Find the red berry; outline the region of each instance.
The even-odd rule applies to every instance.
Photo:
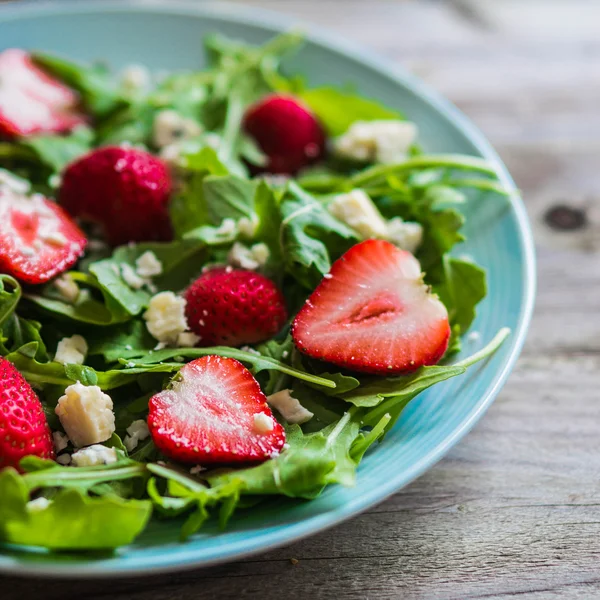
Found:
[[[295,318],[292,328],[292,336],[297,347],[308,355],[352,370],[383,375],[393,375],[413,371],[422,366],[436,364],[446,351],[450,334],[447,309],[423,282],[420,265],[413,255],[383,240],[368,240],[354,246],[332,265],[330,274],[324,278]]]
[[[268,163],[264,170],[271,173],[294,174],[301,169],[318,161],[324,155],[326,140],[324,130],[313,113],[295,97],[274,94],[265,98],[249,108],[244,119],[244,127],[248,134],[253,137],[268,158]]]
[[[162,161],[147,152],[137,149],[112,146],[94,150],[68,166],[63,176],[59,197],[61,203],[71,215],[100,223],[110,244],[118,245],[133,241],[169,240],[173,236],[167,207],[172,187],[168,169]]]
[[[285,433],[282,426],[274,419],[266,398],[259,385],[250,372],[238,360],[210,355],[195,360],[185,365],[174,379],[170,388],[152,397],[149,402],[148,426],[154,443],[163,454],[172,460],[193,464],[241,464],[263,461],[278,453],[285,443]]]
[[[26,283],[37,284],[43,283],[72,266],[82,254],[87,242],[83,233],[64,210],[54,202],[36,194],[28,196],[15,192],[7,186],[0,186],[0,272],[5,272]]]
[[[235,346],[257,343],[268,339],[280,331],[287,319],[285,301],[282,294],[272,281],[260,274],[250,271],[236,270],[229,267],[212,269],[197,279],[186,291],[186,316],[189,328],[201,338],[200,344],[204,346],[221,345]]]
[[[15,138],[42,133],[53,133],[69,131],[77,125],[85,123],[85,118],[77,109],[78,97],[73,91],[48,75],[34,64],[29,54],[21,49],[9,49],[0,53],[0,137]]]
[[[40,401],[30,385],[10,362],[0,356],[0,470],[5,467],[13,467],[17,469],[20,460],[26,456],[33,455],[46,459],[55,459],[52,436]]]

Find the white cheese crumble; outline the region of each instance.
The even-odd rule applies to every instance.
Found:
[[[252,218],[244,217],[240,218],[237,223],[238,230],[240,234],[247,238],[253,238],[255,234],[259,224],[258,218],[254,215],[252,215]]]
[[[68,446],[69,440],[68,436],[63,433],[59,431],[52,432],[52,434],[55,452],[58,454]]]
[[[414,254],[421,244],[423,237],[423,228],[421,224],[414,222],[405,222],[399,217],[395,217],[388,222],[386,239],[395,245]]]
[[[65,394],[59,398],[55,411],[69,438],[76,447],[81,447],[105,441],[111,437],[115,430],[115,418],[112,399],[97,386],[85,386],[78,382],[65,388]]]
[[[146,421],[140,418],[139,420],[133,421],[126,430],[127,434],[124,440],[124,444],[128,452],[132,452],[138,445],[139,441],[142,441],[148,438],[150,434]]]
[[[174,110],[163,110],[156,114],[153,125],[153,142],[158,148],[162,148],[175,142],[196,137],[202,133],[202,128],[195,120],[184,117]]]
[[[147,278],[162,274],[163,270],[163,266],[161,262],[152,251],[145,251],[136,261],[136,272],[140,277]]]
[[[315,415],[303,407],[299,401],[291,396],[289,389],[285,389],[267,397],[268,404],[275,408],[288,423],[293,424],[301,424],[310,420]]]
[[[236,224],[233,218],[225,218],[221,223],[217,229],[215,230],[215,234],[225,236],[233,234],[236,232]]]
[[[58,362],[65,365],[70,364],[83,364],[88,350],[88,345],[85,339],[80,335],[77,334],[70,337],[66,337],[59,341],[54,359],[54,362]]]
[[[386,222],[369,196],[362,189],[355,189],[350,192],[336,196],[328,206],[329,212],[335,217],[353,229],[365,239],[370,238],[382,238],[386,236],[387,232],[387,226]]]
[[[53,283],[59,293],[65,301],[71,304],[75,303],[78,298],[80,291],[76,282],[67,274],[63,274],[55,279]]]
[[[188,348],[195,347],[197,343],[201,340],[201,337],[192,332],[187,331],[179,334],[176,345],[179,347]]]
[[[27,507],[28,510],[36,511],[40,511],[45,509],[51,504],[50,500],[44,497],[40,497],[35,499],[28,502]]]
[[[176,296],[171,290],[154,295],[151,299],[147,310],[143,315],[148,330],[155,339],[166,344],[173,344],[177,343],[179,335],[187,330],[187,324],[185,316],[185,308],[186,302],[184,298]]]
[[[274,425],[273,418],[268,415],[264,413],[258,413],[254,415],[253,422],[255,432],[261,434],[265,434],[270,432],[274,429]]]
[[[96,444],[77,451],[71,457],[73,466],[78,467],[86,467],[111,464],[117,462],[117,455],[114,448],[109,448],[102,445]]]
[[[120,275],[124,282],[131,288],[135,290],[141,289],[147,282],[144,278],[140,277],[134,268],[130,265],[126,263],[122,263],[120,266]]]
[[[151,81],[151,75],[148,69],[142,65],[132,64],[122,70],[120,77],[121,83],[126,92],[132,92],[143,91],[149,88]]]
[[[237,241],[232,247],[228,255],[228,261],[230,265],[248,270],[255,270],[261,267],[268,261],[270,254],[269,248],[263,243],[255,244],[249,248]]]
[[[407,152],[417,136],[417,129],[415,124],[407,121],[395,120],[376,120],[374,121],[358,121],[352,124],[348,130],[334,142],[334,150],[337,154],[356,160],[383,163],[392,163],[404,160]]]

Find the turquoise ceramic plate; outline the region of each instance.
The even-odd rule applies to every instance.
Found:
[[[332,526],[383,500],[431,467],[474,425],[495,398],[519,354],[533,309],[535,279],[532,237],[524,208],[516,190],[510,202],[491,197],[466,207],[468,242],[459,250],[475,257],[489,271],[489,296],[481,306],[473,328],[481,333],[481,342],[468,344],[469,353],[490,339],[501,326],[509,326],[514,334],[488,363],[464,376],[439,385],[412,402],[391,434],[362,461],[356,488],[331,487],[317,500],[304,503],[281,502],[237,516],[224,534],[210,527],[183,544],[178,541],[179,523],[153,523],[135,544],[121,549],[112,556],[94,557],[31,551],[13,547],[0,547],[0,570],[10,573],[61,576],[110,576],[181,569],[232,560],[301,538]],[[194,68],[203,64],[202,37],[214,30],[252,42],[262,42],[277,32],[295,25],[279,16],[247,8],[208,2],[131,3],[123,1],[93,2],[29,3],[0,8],[0,49],[13,46],[48,50],[83,60],[102,59],[117,67],[136,61],[156,69]],[[399,109],[419,125],[423,145],[430,151],[468,153],[496,162],[504,184],[515,189],[510,176],[480,132],[452,106],[400,68],[351,44],[309,27],[308,44],[294,62],[293,69],[306,74],[313,85],[353,82],[365,93]]]

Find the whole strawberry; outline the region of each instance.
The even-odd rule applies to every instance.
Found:
[[[103,228],[108,242],[115,246],[133,241],[170,240],[172,235],[167,207],[172,185],[168,169],[162,161],[148,153],[138,149],[110,146],[92,151],[69,165],[63,175],[59,196],[60,202],[71,215],[99,223]]]
[[[253,137],[268,158],[268,163],[263,169],[269,173],[286,174],[294,174],[302,168],[318,161],[324,155],[326,140],[324,131],[314,114],[294,96],[273,94],[265,98],[248,109],[244,119],[244,128],[249,135]]]
[[[260,342],[270,338],[281,329],[287,318],[284,298],[282,294],[271,280],[258,273],[226,267],[213,269],[203,274],[186,290],[186,318],[190,329],[201,338],[200,344],[204,346],[221,345],[236,346]]]
[[[23,457],[33,455],[47,459],[54,459],[54,452],[52,436],[40,401],[31,387],[13,365],[5,359],[0,357],[0,470],[5,467],[13,467],[18,469],[19,462]]]

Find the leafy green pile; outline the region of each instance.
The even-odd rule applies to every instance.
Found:
[[[197,122],[203,132],[182,144],[178,190],[170,206],[176,239],[168,243],[148,243],[90,251],[67,276],[80,288],[76,300],[66,300],[54,283],[24,290],[12,276],[0,274],[0,353],[12,362],[40,394],[52,430],[62,430],[53,408],[66,387],[76,381],[109,390],[115,406],[117,431],[105,445],[117,448],[118,463],[104,466],[71,468],[33,457],[22,460],[23,475],[9,468],[0,472],[0,541],[53,548],[108,549],[131,542],[144,528],[152,513],[161,519],[187,515],[182,530],[183,539],[197,531],[210,515],[216,514],[224,527],[234,510],[273,495],[312,499],[328,484],[354,485],[358,463],[371,445],[383,438],[413,398],[434,384],[458,375],[496,350],[509,333],[503,329],[486,347],[467,359],[452,364],[448,358],[460,349],[460,337],[472,324],[477,303],[487,294],[485,272],[471,260],[448,254],[463,239],[460,205],[488,193],[502,194],[492,167],[478,158],[452,155],[428,155],[415,148],[404,162],[387,165],[350,164],[333,158],[289,181],[250,177],[246,163],[259,164],[265,157],[240,128],[246,107],[271,91],[293,92],[312,108],[332,137],[343,133],[354,121],[401,118],[396,112],[350,92],[329,87],[309,89],[301,79],[282,74],[281,59],[301,42],[296,34],[282,35],[261,47],[253,47],[212,35],[206,42],[212,65],[205,71],[172,74],[148,91],[129,92],[103,67],[90,68],[47,55],[36,54],[37,62],[78,91],[95,124],[64,136],[36,136],[17,142],[0,142],[0,166],[28,179],[35,189],[49,193],[66,163],[99,144],[130,142],[157,152],[151,131],[156,113],[169,108]],[[386,378],[327,371],[327,367],[298,353],[285,329],[277,338],[245,350],[227,347],[157,349],[141,317],[154,293],[165,290],[181,292],[204,266],[225,261],[233,243],[265,244],[271,253],[263,271],[282,288],[291,314],[295,313],[336,259],[360,240],[358,233],[329,214],[327,206],[335,195],[357,188],[365,189],[385,218],[399,217],[422,224],[425,237],[417,253],[428,282],[449,309],[453,334],[447,355],[440,365],[424,367],[410,375]],[[315,417],[302,426],[285,424],[288,447],[278,456],[258,466],[232,470],[206,471],[196,475],[164,460],[149,439],[128,454],[121,440],[133,420],[145,417],[149,396],[162,389],[185,362],[209,353],[236,358],[253,371],[266,395],[288,388]],[[147,286],[135,290],[121,277],[124,264],[134,270],[137,258],[150,249],[162,263],[164,271]],[[76,333],[84,336],[90,345],[86,365],[63,365],[50,359],[59,339]]]

